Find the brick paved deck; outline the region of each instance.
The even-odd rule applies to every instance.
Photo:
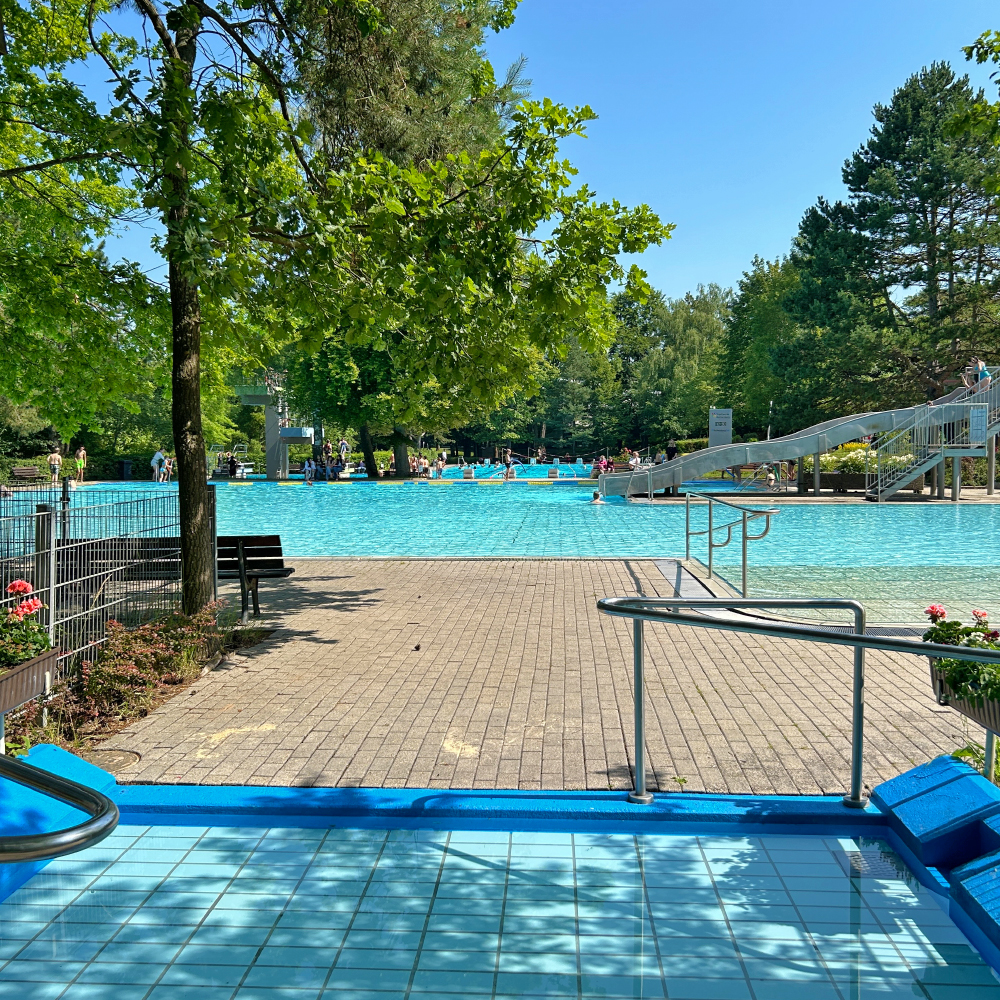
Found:
[[[599,596],[674,593],[652,560],[423,561],[296,560],[298,571],[287,583],[262,586],[264,607],[275,636],[203,678],[195,686],[103,746],[139,752],[141,761],[118,772],[120,781],[222,784],[556,789],[621,789],[631,786],[632,653],[629,623],[599,615],[594,604]],[[851,650],[671,626],[647,627],[648,749],[651,789],[693,791],[779,793],[842,792],[848,784]],[[965,741],[959,716],[933,703],[924,659],[869,653],[866,780],[872,784]]]

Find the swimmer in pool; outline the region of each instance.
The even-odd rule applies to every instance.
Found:
[[[601,504],[605,503],[604,499],[601,496],[600,492],[595,490],[593,493],[593,499],[590,503],[597,504]]]

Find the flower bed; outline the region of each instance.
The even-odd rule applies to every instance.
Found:
[[[996,664],[965,660],[957,656],[953,658],[929,658],[932,684],[938,703],[952,708],[993,732],[1000,732],[1000,668]],[[924,641],[969,648],[1000,649],[1000,631],[990,629],[987,612],[973,609],[974,625],[965,625],[957,620],[947,620],[945,607],[935,603],[925,610],[932,623],[923,636]]]
[[[41,600],[33,596],[33,586],[27,581],[18,578],[8,585],[7,594],[19,602],[0,613],[0,713],[6,713],[38,697],[46,689],[46,673],[52,674],[56,667],[57,651],[52,649],[48,633],[37,616],[44,606]]]

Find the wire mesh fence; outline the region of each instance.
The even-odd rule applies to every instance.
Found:
[[[179,608],[181,594],[180,527],[177,492],[134,493],[112,498],[104,492],[81,503],[57,490],[43,500],[34,499],[33,509],[0,515],[0,609],[14,605],[21,596],[7,596],[7,586],[16,579],[27,580],[46,607],[39,613],[59,654],[59,675],[63,674],[76,654],[104,640],[107,623],[113,619],[130,627]]]

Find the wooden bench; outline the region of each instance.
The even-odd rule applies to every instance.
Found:
[[[284,565],[280,535],[249,535],[244,536],[219,536],[217,540],[218,579],[239,579],[241,590],[241,622],[245,624],[248,616],[248,597],[252,597],[254,616],[259,617],[258,583],[261,578],[288,578],[295,570]]]
[[[19,482],[35,482],[39,477],[39,470],[37,466],[22,466],[12,468],[12,479]]]

